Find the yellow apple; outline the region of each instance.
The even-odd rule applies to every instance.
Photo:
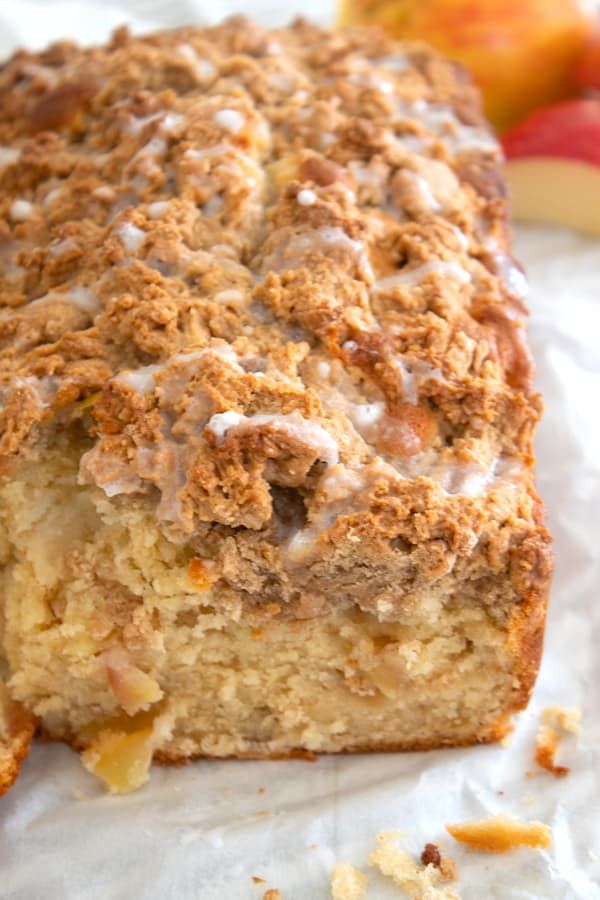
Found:
[[[500,130],[520,119],[531,109],[573,95],[575,89],[572,73],[575,61],[596,28],[595,4],[589,0],[341,0],[340,21],[344,24],[381,24],[390,35],[402,39],[417,39],[429,43],[447,56],[460,62],[468,68],[483,92],[486,115]]]

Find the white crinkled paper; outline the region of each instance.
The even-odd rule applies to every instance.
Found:
[[[12,791],[0,800],[0,899],[18,900],[259,900],[268,887],[279,887],[284,900],[318,900],[329,897],[329,874],[336,862],[347,861],[364,869],[378,831],[403,829],[402,845],[416,854],[431,840],[457,860],[460,877],[457,889],[465,900],[488,898],[582,900],[600,899],[600,242],[560,230],[518,228],[516,252],[527,267],[531,285],[531,342],[538,365],[538,383],[545,396],[546,413],[538,435],[538,482],[555,539],[556,565],[543,666],[531,705],[519,719],[509,747],[493,746],[415,754],[321,758],[318,762],[199,762],[181,769],[153,769],[150,783],[138,792],[118,799],[107,795],[66,746],[36,745]],[[227,2],[203,3],[190,0],[131,0],[127,3],[0,0],[0,52],[4,55],[20,42],[36,48],[63,35],[98,42],[120,21],[128,20],[135,29],[214,20],[236,11],[248,12],[266,23],[282,23],[299,11],[322,22],[332,17],[331,5],[314,0],[297,7]],[[471,853],[450,840],[443,824],[502,812],[550,824],[554,841],[549,851],[518,851],[498,857]],[[572,775],[559,780],[535,770],[532,753],[542,707],[559,704],[583,706],[583,734],[562,744]],[[399,890],[370,870],[369,899],[401,897]]]

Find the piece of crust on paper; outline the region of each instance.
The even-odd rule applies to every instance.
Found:
[[[467,845],[472,849],[492,853],[501,853],[524,847],[535,849],[545,849],[551,844],[551,831],[549,826],[537,821],[526,822],[503,815],[476,821],[447,825],[446,829],[456,840]]]
[[[579,735],[581,728],[581,711],[579,707],[569,708],[559,706],[545,708],[542,712],[542,722],[537,735],[534,754],[536,763],[548,772],[558,778],[564,777],[570,773],[570,766],[560,765],[556,762],[556,755],[561,739],[561,733]]]
[[[35,727],[33,718],[25,711],[21,705],[11,700],[2,682],[0,680],[0,796],[7,792],[19,774],[21,763],[28,754]]]
[[[334,869],[331,876],[331,894],[332,900],[363,900],[367,895],[367,890],[368,878],[363,872],[350,864],[346,863],[339,863]]]
[[[375,867],[385,876],[391,878],[398,887],[414,900],[460,900],[458,893],[444,884],[449,880],[454,880],[456,873],[454,867],[450,873],[445,873],[440,866],[432,862],[420,864],[408,853],[396,844],[397,832],[383,832],[377,836],[377,848],[369,855],[368,864]]]

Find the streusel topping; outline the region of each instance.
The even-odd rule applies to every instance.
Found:
[[[302,22],[273,32],[237,18],[211,29],[189,28],[138,39],[119,29],[108,46],[84,49],[62,42],[37,55],[20,50],[0,71],[0,273],[0,453],[4,462],[42,450],[57,429],[72,427],[82,443],[81,482],[95,484],[111,497],[130,494],[154,496],[160,522],[189,534],[203,521],[260,530],[273,515],[273,486],[298,490],[308,503],[308,523],[289,541],[289,559],[298,561],[341,513],[366,507],[376,492],[413,489],[417,502],[442,504],[449,518],[499,484],[520,482],[531,465],[531,435],[541,404],[532,391],[532,366],[524,339],[524,279],[507,246],[505,203],[497,172],[501,152],[482,120],[475,94],[458,68],[414,46],[401,47],[375,31],[326,32]]]

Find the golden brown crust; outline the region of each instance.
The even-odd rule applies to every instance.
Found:
[[[35,722],[32,716],[19,704],[9,698],[4,687],[0,681],[0,797],[8,791],[18,776],[23,761],[28,755],[35,728]]]

